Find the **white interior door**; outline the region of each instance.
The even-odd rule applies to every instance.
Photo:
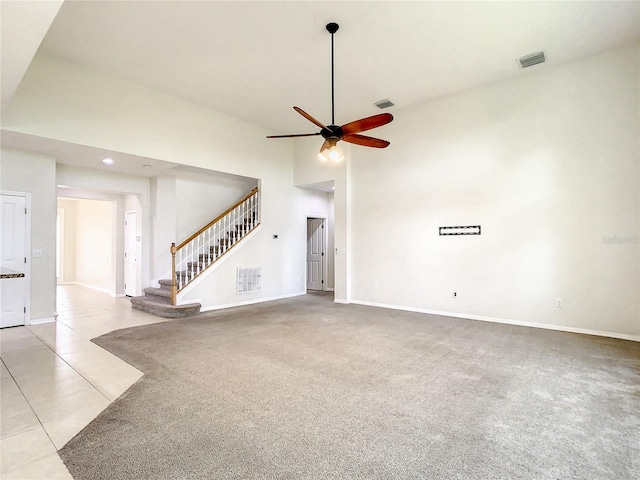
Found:
[[[324,219],[314,218],[307,218],[307,290],[323,290],[324,278],[323,279],[324,265]]]
[[[136,289],[137,283],[136,279],[137,261],[137,212],[127,212],[125,216],[125,268],[124,284],[125,295],[130,296],[136,296]]]
[[[26,304],[28,283],[26,263],[27,253],[27,239],[26,232],[27,225],[26,196],[1,194],[0,221],[1,226],[0,249],[1,276],[0,283],[1,296],[0,319],[0,328],[21,325],[25,325],[26,313]]]

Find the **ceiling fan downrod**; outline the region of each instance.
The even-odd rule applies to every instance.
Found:
[[[337,142],[342,141],[353,144],[377,148],[386,148],[390,143],[388,141],[359,134],[363,132],[388,124],[393,120],[393,116],[388,113],[379,114],[353,121],[340,126],[335,124],[335,94],[334,35],[340,27],[337,23],[331,22],[326,25],[326,29],[331,35],[331,101],[332,119],[331,124],[325,125],[297,106],[293,107],[295,111],[321,129],[319,132],[302,134],[274,135],[268,135],[267,138],[288,138],[314,136],[322,136],[324,141],[320,150],[320,155],[324,160],[328,158],[338,161],[342,158],[342,153],[335,158],[331,156],[331,152],[336,153]],[[328,155],[322,154],[328,151]]]
[[[340,26],[336,23],[332,22],[326,25],[327,30],[331,35],[331,93],[332,115],[332,119],[331,124],[335,126],[335,107],[334,84],[334,35],[338,30]]]

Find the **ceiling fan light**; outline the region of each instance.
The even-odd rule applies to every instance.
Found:
[[[319,155],[319,159],[324,162],[332,161],[337,163],[344,159],[344,155],[340,147],[335,144],[329,147],[324,149],[320,151]]]

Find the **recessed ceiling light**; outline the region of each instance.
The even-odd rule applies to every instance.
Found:
[[[143,164],[143,166],[142,164],[143,168],[151,168],[151,165],[149,164]]]
[[[105,158],[101,161],[106,165],[110,165],[109,166],[114,164],[114,160],[111,158]]]

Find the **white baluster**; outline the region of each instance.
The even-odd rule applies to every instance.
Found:
[[[178,290],[181,289],[181,277],[178,273],[181,269],[182,253],[182,249],[178,250],[177,249],[176,256],[177,254],[176,263],[176,273],[175,271],[176,277],[176,281],[178,288]]]
[[[207,266],[209,266],[211,262],[210,250],[211,242],[211,232],[212,228],[211,226],[208,230],[207,228],[208,239],[207,244],[205,248],[205,253],[207,261]]]

